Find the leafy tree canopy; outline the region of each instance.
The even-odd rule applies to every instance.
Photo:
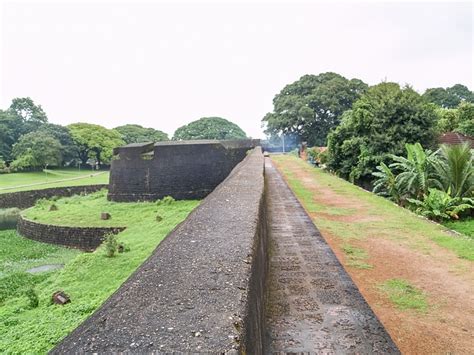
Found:
[[[169,140],[168,135],[160,130],[156,130],[152,128],[145,128],[139,125],[133,124],[122,125],[114,129],[119,132],[122,136],[123,140],[128,144],[133,143],[151,142],[164,141]]]
[[[45,132],[31,132],[22,136],[18,142],[14,144],[12,153],[15,159],[12,164],[13,167],[18,169],[47,167],[60,165],[62,158],[62,147],[60,143],[57,139]]]
[[[437,128],[440,133],[451,132],[453,131],[462,133],[466,135],[474,137],[474,104],[467,102],[461,102],[457,109],[451,109],[439,108],[437,111],[439,118],[437,125]]]
[[[414,143],[418,142],[427,147],[432,146],[435,139],[435,127],[437,116],[434,106],[428,103],[417,93],[409,87],[400,88],[397,83],[382,83],[372,87],[354,104],[353,109],[344,113],[341,124],[328,137],[328,143],[329,152],[328,167],[343,177],[355,181],[363,182],[371,179],[371,174],[381,162],[387,163],[389,154],[402,155],[406,143]]]
[[[120,133],[112,129],[108,129],[99,125],[84,123],[76,123],[68,126],[73,140],[77,147],[78,156],[83,164],[86,164],[89,158],[95,159],[100,166],[103,163],[109,163],[112,157],[113,152],[113,148],[125,144]]]
[[[459,84],[454,85],[454,86],[446,88],[431,88],[426,90],[423,96],[428,102],[434,103],[444,108],[456,108],[459,104],[463,102],[467,102],[474,103],[474,92],[470,91],[466,86]]]
[[[0,157],[6,161],[12,160],[11,151],[13,144],[17,141],[21,134],[23,125],[22,121],[19,119],[9,111],[0,110]]]
[[[38,132],[43,132],[57,139],[61,143],[62,149],[62,160],[61,165],[63,165],[70,162],[78,157],[77,148],[73,140],[70,132],[67,127],[56,124],[49,123],[45,123],[39,127]]]
[[[223,118],[217,117],[205,117],[199,119],[179,128],[175,131],[173,139],[176,140],[188,140],[211,139],[221,140],[230,139],[245,139],[247,134],[237,125]]]
[[[37,129],[41,125],[49,121],[46,114],[40,105],[36,105],[32,99],[28,97],[25,98],[14,98],[8,110],[18,119],[23,123],[22,132],[23,134],[31,132]]]
[[[307,141],[309,145],[325,146],[327,135],[331,129],[339,124],[342,113],[351,108],[354,101],[358,99],[367,89],[368,85],[358,79],[349,80],[338,74],[330,72],[317,75],[305,75],[295,82],[284,87],[282,91],[273,99],[274,110],[263,118],[263,122],[267,125],[266,134],[295,133],[303,140]]]

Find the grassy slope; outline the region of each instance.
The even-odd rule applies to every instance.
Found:
[[[367,192],[348,182],[334,176],[320,169],[311,167],[300,159],[286,156],[273,156],[272,160],[278,162],[292,189],[309,212],[321,212],[336,215],[351,215],[351,209],[333,208],[316,203],[312,197],[313,193],[306,188],[303,183],[296,178],[293,172],[286,168],[284,164],[285,160],[292,159],[305,166],[313,177],[320,183],[330,186],[336,193],[356,199],[368,206],[367,215],[381,218],[384,221],[374,221],[355,223],[336,221],[325,218],[316,218],[316,224],[327,229],[348,241],[353,238],[364,238],[367,233],[366,229],[379,230],[380,234],[389,236],[391,238],[404,237],[415,233],[423,238],[431,239],[439,245],[455,252],[459,257],[470,260],[474,260],[474,241],[466,237],[456,237],[449,235],[441,225],[430,222],[415,215],[409,211],[395,205],[386,199]],[[424,249],[424,244],[418,240],[414,242],[414,247]]]
[[[92,172],[89,170],[64,169],[60,170],[47,170],[48,173],[42,172],[30,172],[18,173],[0,174],[0,193],[4,193],[37,189],[42,189],[54,187],[72,186],[76,186],[98,184],[106,184],[109,180],[109,174],[108,172],[95,176],[90,177],[91,173],[95,174],[98,172]],[[78,177],[85,177],[81,179],[67,181],[58,181],[68,179],[76,178]],[[29,187],[20,187],[18,186],[29,185],[31,184],[42,184]],[[8,187],[10,189],[2,190]]]
[[[165,236],[179,223],[184,220],[190,211],[198,205],[198,201],[179,201],[167,206],[158,206],[154,203],[114,203],[106,201],[104,191],[81,198],[76,197],[61,199],[55,202],[59,207],[58,211],[45,213],[46,203],[25,212],[30,217],[37,212],[37,221],[41,215],[43,221],[71,221],[71,225],[113,225],[128,226],[118,237],[119,242],[123,242],[131,250],[111,258],[106,257],[102,246],[93,253],[82,253],[71,260],[61,271],[51,272],[47,278],[39,279],[35,286],[40,300],[39,308],[29,309],[26,297],[19,295],[11,297],[0,306],[0,351],[44,353],[50,349],[101,305],[152,252]],[[51,295],[58,290],[64,290],[71,298],[71,303],[64,306],[51,305]],[[111,221],[101,221],[97,214],[105,210],[113,216]],[[159,222],[155,221],[157,213],[164,218]],[[59,251],[59,260],[63,254]],[[83,220],[76,217],[83,215]],[[15,237],[12,232],[10,237]]]
[[[470,218],[470,219],[459,221],[454,221],[444,222],[443,224],[448,228],[456,231],[465,235],[469,237],[474,238],[474,218]]]

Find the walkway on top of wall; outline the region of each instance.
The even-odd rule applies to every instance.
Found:
[[[268,158],[266,158],[265,173],[266,180],[270,254],[270,271],[267,283],[268,298],[266,326],[267,336],[266,353],[304,353],[316,351],[326,353],[399,353],[397,348],[346,272],[301,205]]]

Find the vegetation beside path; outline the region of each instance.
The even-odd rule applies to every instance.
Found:
[[[51,188],[56,187],[77,186],[101,184],[107,184],[109,181],[109,172],[100,172],[88,170],[68,169],[59,169],[57,170],[47,170],[40,172],[21,172],[0,174],[0,194],[5,193]]]
[[[153,251],[166,235],[198,205],[199,201],[178,201],[166,203],[115,203],[106,200],[106,189],[94,194],[60,199],[53,201],[40,201],[37,206],[23,212],[27,217],[40,222],[79,226],[124,226],[128,228],[117,236],[117,242],[124,245],[124,252],[108,258],[106,245],[102,245],[94,253],[86,253],[23,239],[12,230],[0,232],[0,284],[6,287],[0,287],[0,353],[45,353],[75,328],[99,307]],[[65,264],[64,268],[32,275],[25,272],[28,268],[46,264]],[[63,306],[51,304],[52,293],[61,290],[71,297],[71,302]],[[110,220],[100,220],[100,212],[108,212],[112,216]],[[36,307],[30,301],[36,295],[39,302]],[[54,203],[58,210],[49,211],[49,206]]]
[[[420,217],[383,198],[363,190],[354,185],[324,171],[313,167],[302,160],[292,156],[271,156],[273,161],[334,251],[394,340],[403,352],[418,353],[472,353],[474,349],[470,340],[469,329],[474,329],[474,315],[464,310],[474,308],[472,293],[474,286],[474,239],[454,234],[444,227]]]

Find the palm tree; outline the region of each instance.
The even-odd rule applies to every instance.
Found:
[[[420,143],[406,144],[407,158],[391,155],[391,157],[395,162],[389,165],[401,172],[396,177],[396,185],[403,199],[409,197],[421,199],[423,195],[428,193],[428,188],[442,188],[440,181],[436,178],[434,166],[438,164],[438,152],[433,152],[429,150],[424,150]]]
[[[394,202],[399,203],[400,201],[400,195],[397,187],[396,180],[396,176],[393,172],[385,163],[381,162],[381,164],[375,168],[379,171],[376,171],[371,174],[377,178],[374,184],[373,192],[379,195],[387,197]]]
[[[471,197],[474,189],[473,153],[468,143],[456,145],[443,145],[441,148],[441,159],[435,163],[434,167],[435,167],[437,178],[440,182],[444,191],[450,191],[452,197]]]

